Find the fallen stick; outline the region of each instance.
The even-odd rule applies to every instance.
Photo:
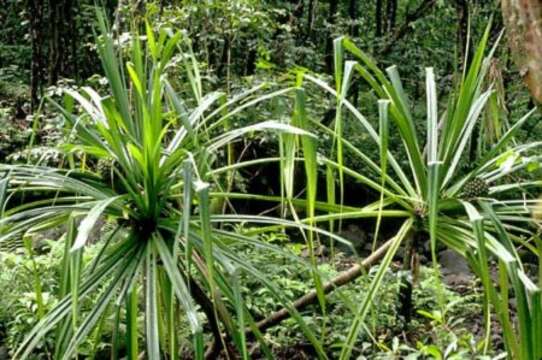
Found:
[[[323,286],[323,290],[324,294],[328,294],[337,288],[350,282],[362,275],[366,270],[383,257],[393,242],[393,238],[386,242],[360,263],[354,265],[350,268],[342,272]],[[261,331],[263,331],[278,324],[290,316],[288,309],[282,308],[256,324],[257,328]],[[316,290],[312,290],[296,300],[292,305],[296,310],[300,310],[309,305],[317,302],[317,294]]]

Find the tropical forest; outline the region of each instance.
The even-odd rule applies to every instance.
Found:
[[[0,311],[0,360],[166,360],[310,359],[365,360],[542,360],[542,0],[0,0]]]

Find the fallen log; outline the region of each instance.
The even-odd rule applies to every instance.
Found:
[[[323,291],[326,295],[339,287],[349,283],[359,277],[384,256],[394,240],[393,238],[384,243],[370,255],[361,262],[342,272],[323,286]],[[259,330],[263,331],[278,324],[289,317],[291,316],[287,308],[282,308],[256,324]],[[311,304],[317,303],[317,294],[316,290],[312,290],[295,301],[292,305],[296,310],[300,310]]]

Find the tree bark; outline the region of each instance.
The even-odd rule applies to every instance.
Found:
[[[29,17],[32,53],[31,64],[31,109],[36,110],[42,90],[45,85],[54,85],[61,76],[68,77],[76,76],[76,33],[77,28],[74,17],[74,7],[77,0],[28,0],[27,6]]]
[[[308,6],[307,17],[306,31],[305,35],[306,39],[312,39],[314,23],[315,15],[315,9],[317,0],[309,0]]]
[[[327,36],[325,50],[325,59],[326,69],[329,74],[333,74],[333,34],[332,27],[335,23],[336,14],[338,9],[338,2],[335,0],[329,0],[329,7],[328,16],[327,23],[328,21],[329,30]]]
[[[342,286],[351,282],[367,271],[367,270],[384,256],[394,240],[390,239],[383,244],[374,252],[360,263],[353,266],[349,269],[340,273],[340,274],[330,281],[324,284],[323,289],[324,293],[327,294]],[[290,317],[290,313],[287,308],[283,308],[257,323],[256,325],[260,331],[264,331],[267,329],[276,325],[282,321]],[[297,310],[301,310],[307,306],[317,302],[317,294],[316,290],[313,290],[294,301],[292,307]]]
[[[348,9],[350,20],[352,21],[352,25],[350,31],[351,35],[355,38],[359,36],[359,25],[357,22],[357,0],[350,0],[349,3],[349,11]]]
[[[38,105],[41,94],[41,90],[43,83],[43,49],[42,45],[44,40],[43,27],[43,13],[44,9],[42,0],[28,0],[28,10],[30,26],[31,44],[32,53],[31,60],[31,110],[35,111]]]
[[[382,16],[383,0],[376,0],[375,19],[375,33],[376,37],[382,37],[383,20]]]
[[[196,302],[201,308],[206,317],[213,336],[213,341],[206,351],[205,356],[206,359],[216,359],[223,347],[223,343],[221,339],[224,337],[218,325],[219,323],[219,319],[217,319],[212,301],[198,283],[193,278],[189,278],[189,284],[190,290],[193,297]]]
[[[542,103],[542,0],[502,0],[501,3],[504,22],[507,28],[509,44],[513,54],[514,59],[519,69],[520,74],[533,97],[540,103]]]
[[[387,33],[392,33],[394,30],[396,25],[397,7],[397,0],[388,0],[387,3],[387,18],[386,16],[387,22]]]
[[[80,79],[79,75],[78,58],[78,48],[79,48],[77,32],[80,24],[76,21],[75,14],[75,10],[78,6],[78,0],[67,0],[68,5],[68,9],[65,10],[66,16],[69,20],[67,27],[69,35],[66,38],[65,45],[64,45],[68,52],[69,48],[70,56],[70,60],[68,64],[67,63],[64,71],[69,74],[78,82]]]
[[[292,1],[293,4],[295,4],[292,11],[289,22],[291,26],[295,29],[295,40],[298,45],[303,45],[303,39],[307,38],[304,32],[303,20],[305,9],[305,4],[304,0],[299,0],[298,2]]]
[[[406,14],[405,19],[402,25],[396,28],[387,43],[383,46],[379,52],[380,55],[384,55],[390,52],[393,47],[395,43],[401,39],[409,33],[411,29],[411,24],[429,14],[429,11],[433,8],[436,3],[436,0],[425,0],[411,13]]]
[[[456,0],[455,7],[456,5],[457,21],[457,40],[458,62],[459,69],[467,68],[468,64],[469,53],[467,53],[468,43],[469,9],[467,0]]]
[[[49,0],[48,5],[48,20],[49,24],[48,39],[48,67],[47,82],[50,87],[57,82],[60,72],[62,55],[61,53],[60,38],[62,33],[62,27],[61,10],[64,6],[63,1]]]
[[[300,1],[296,3],[294,2],[295,5],[293,10],[292,13],[293,21],[298,21],[302,19],[303,18],[304,10],[304,0],[300,0]]]
[[[405,250],[403,258],[403,273],[400,280],[399,299],[398,303],[397,314],[402,320],[403,329],[406,331],[414,313],[413,289],[419,266],[419,258],[416,251],[417,243],[417,237],[415,234],[411,234],[405,242]]]

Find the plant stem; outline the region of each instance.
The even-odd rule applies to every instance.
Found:
[[[38,319],[44,318],[45,310],[43,300],[42,290],[42,286],[40,278],[39,270],[37,264],[35,260],[34,253],[32,247],[32,238],[28,236],[24,236],[24,244],[30,258],[32,266],[32,271],[34,279],[34,289],[36,298]]]
[[[138,306],[137,288],[134,284],[134,288],[130,292],[127,298],[126,308],[127,308],[126,314],[127,320],[127,339],[129,355],[129,358],[134,359],[138,359],[138,328],[137,324]]]

